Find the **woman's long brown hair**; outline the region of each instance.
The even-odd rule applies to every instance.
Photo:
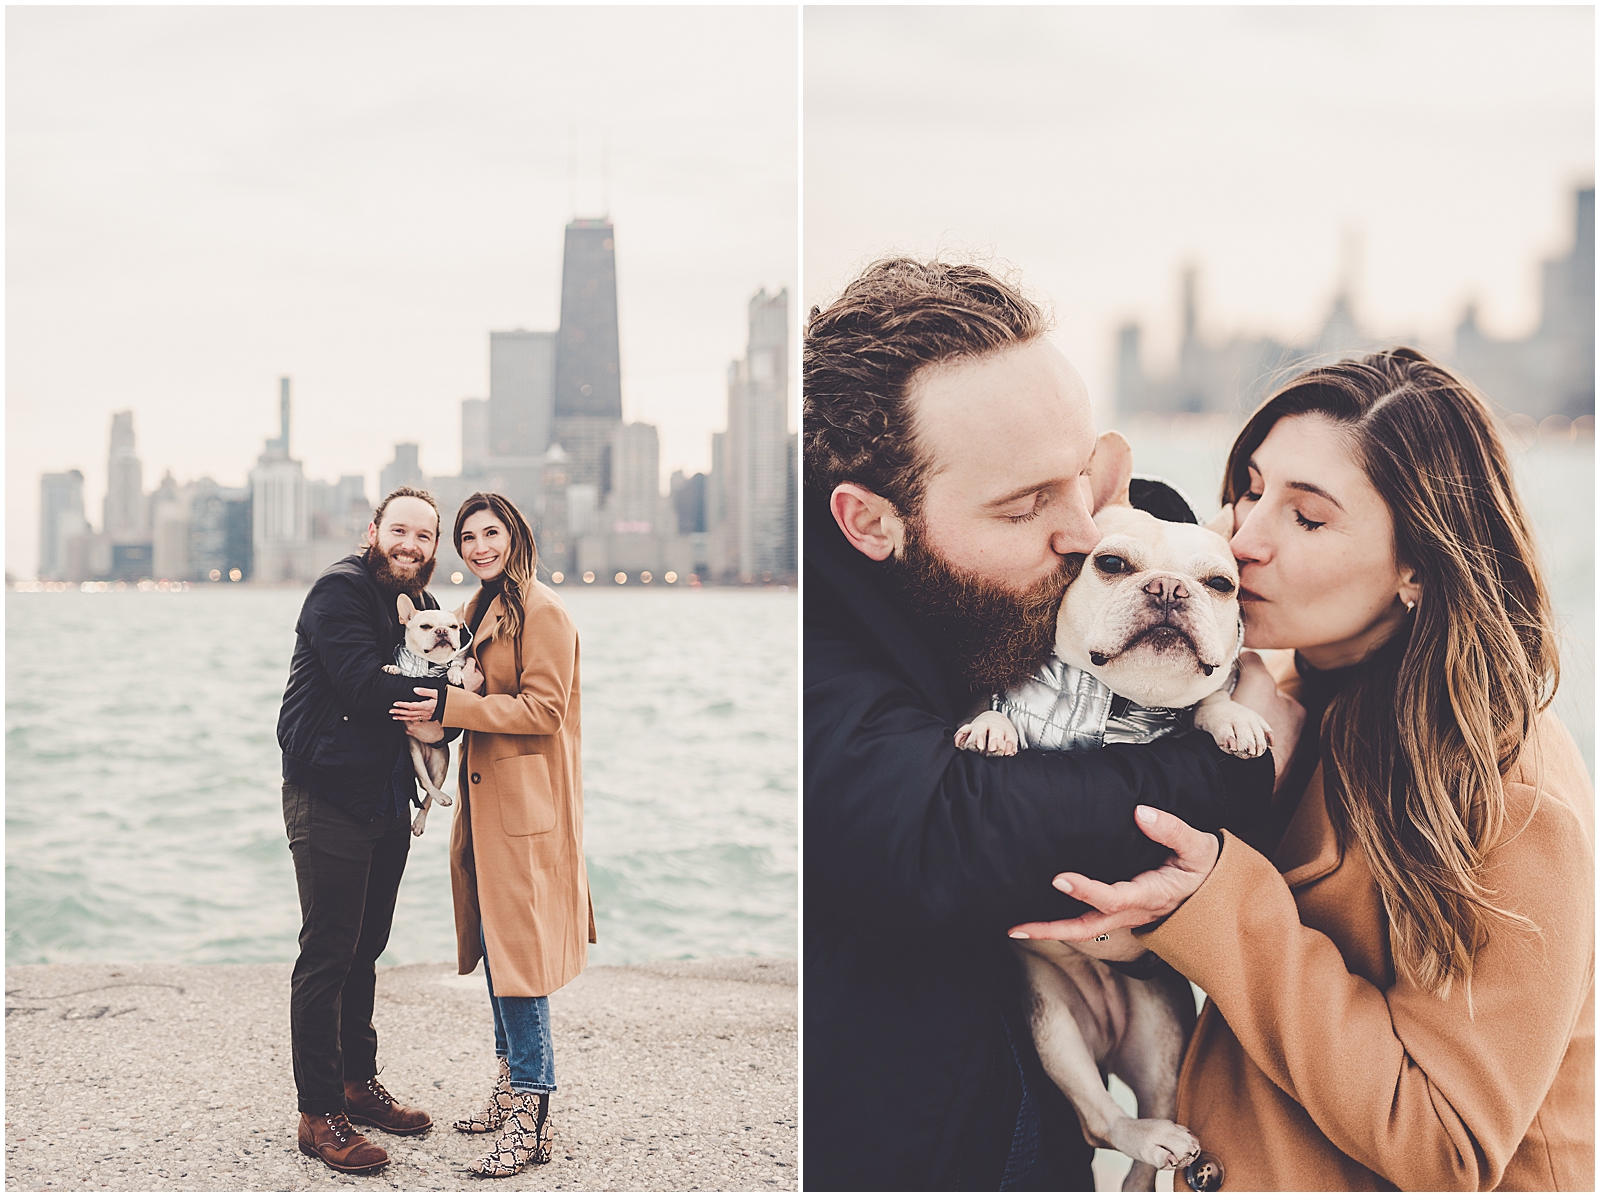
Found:
[[[523,625],[526,603],[533,587],[537,562],[537,550],[534,536],[528,523],[511,500],[495,492],[475,492],[463,502],[454,522],[453,541],[457,554],[461,556],[462,529],[466,520],[475,513],[486,510],[490,511],[506,530],[509,542],[504,557],[502,592],[506,614],[506,631],[514,638],[518,636]]]
[[[1226,469],[1222,498],[1229,503],[1249,491],[1248,464],[1273,425],[1283,417],[1314,413],[1335,423],[1393,516],[1396,562],[1416,570],[1422,595],[1396,635],[1372,653],[1330,703],[1322,721],[1320,741],[1328,812],[1343,843],[1355,842],[1370,862],[1388,914],[1397,972],[1427,991],[1444,997],[1458,978],[1470,987],[1474,959],[1495,922],[1533,925],[1498,906],[1482,871],[1486,854],[1508,833],[1502,777],[1513,767],[1559,684],[1559,662],[1551,606],[1501,437],[1486,405],[1466,383],[1413,349],[1401,348],[1313,369],[1292,380],[1259,407],[1235,440]]]

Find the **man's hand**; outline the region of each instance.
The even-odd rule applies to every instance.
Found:
[[[1239,656],[1240,674],[1232,695],[1234,701],[1263,717],[1271,729],[1270,741],[1274,759],[1275,783],[1281,783],[1298,741],[1305,719],[1305,710],[1297,701],[1278,690],[1276,682],[1259,655],[1246,649]]]
[[[461,675],[462,687],[470,693],[482,694],[485,687],[485,679],[475,659],[469,656],[462,661]]]
[[[432,688],[414,687],[416,693],[427,696],[425,701],[415,701],[409,702],[397,701],[392,705],[390,713],[393,718],[405,722],[414,722],[431,720],[439,700],[438,692]]]
[[[1073,919],[1019,925],[1010,929],[1011,938],[1084,941],[1125,928],[1134,928],[1166,917],[1197,890],[1213,868],[1220,852],[1220,843],[1214,834],[1198,831],[1173,814],[1148,806],[1137,806],[1134,813],[1140,830],[1153,840],[1174,850],[1165,864],[1125,882],[1106,884],[1075,873],[1061,873],[1052,880],[1054,887],[1094,908]]]
[[[424,744],[436,744],[444,738],[445,730],[441,724],[430,721],[409,721],[404,724],[406,734]]]

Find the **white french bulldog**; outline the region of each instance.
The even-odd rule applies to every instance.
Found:
[[[991,755],[1012,755],[1021,747],[1077,751],[1107,743],[1140,743],[1183,730],[1190,713],[1196,728],[1209,732],[1223,749],[1241,757],[1258,757],[1272,742],[1267,722],[1229,695],[1242,642],[1237,566],[1227,542],[1218,532],[1196,525],[1163,521],[1130,505],[1132,448],[1120,433],[1101,435],[1089,470],[1100,540],[1063,596],[1053,656],[1028,680],[956,731],[956,746]],[[1123,1190],[1154,1190],[1157,1169],[1183,1167],[1199,1155],[1200,1143],[1175,1121],[1178,1066],[1196,1018],[1190,985],[1167,968],[1145,981],[1107,966],[1104,959],[1131,960],[1142,954],[1129,933],[1121,932],[1105,943],[1078,945],[1042,940],[1017,941],[1032,994],[1032,1031],[1046,1071],[1075,1107],[1090,1144],[1118,1149],[1133,1159]],[[1121,1077],[1137,1097],[1140,1118],[1129,1118],[1111,1098],[1101,1080],[1101,1067]]]
[[[416,677],[446,677],[450,685],[462,686],[463,661],[472,636],[458,616],[445,610],[418,610],[406,594],[397,595],[398,616],[405,630],[404,639],[396,649],[394,663],[383,667],[385,672]],[[454,801],[440,789],[448,774],[450,747],[446,744],[424,744],[408,735],[407,741],[416,775],[427,795],[412,825],[413,835],[420,836],[424,833],[426,817],[433,801],[448,806]]]

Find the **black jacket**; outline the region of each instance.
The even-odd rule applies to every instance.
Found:
[[[346,557],[323,572],[307,593],[296,627],[297,638],[277,728],[285,779],[305,786],[359,820],[374,816],[406,741],[402,725],[388,714],[395,700],[417,701],[416,686],[444,687],[446,680],[385,674],[381,667],[391,663],[401,634],[395,597],[379,587],[362,553]],[[438,601],[425,591],[411,598],[422,609],[438,609]]]
[[[1168,809],[1204,829],[1255,823],[1270,801],[1274,770],[1269,756],[1247,762],[1228,756],[1204,732],[1075,754],[1026,752],[1010,758],[988,758],[954,749],[952,735],[972,701],[962,684],[944,673],[930,647],[888,598],[875,565],[848,545],[819,496],[808,494],[805,507],[804,728],[806,1187],[819,1190],[999,1188],[1011,1145],[1019,1085],[1032,1090],[1044,1151],[1032,1176],[1010,1176],[1007,1187],[1086,1184],[1086,1150],[1068,1107],[1042,1074],[1019,1009],[1020,977],[1004,932],[1015,923],[1073,916],[1085,908],[1049,885],[1054,874],[1069,869],[1110,882],[1160,865],[1167,852],[1136,830],[1132,808],[1141,803]]]

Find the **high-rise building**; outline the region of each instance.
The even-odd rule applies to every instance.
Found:
[[[1541,313],[1539,325],[1530,337],[1506,342],[1489,337],[1478,327],[1476,305],[1469,305],[1456,329],[1454,365],[1499,407],[1540,419],[1553,415],[1572,417],[1595,413],[1595,267],[1594,190],[1591,186],[1576,193],[1573,244],[1568,254],[1545,261],[1541,268]]]
[[[280,436],[266,440],[256,468],[250,472],[253,575],[258,581],[273,582],[305,580],[313,567],[306,557],[310,539],[310,508],[302,463],[290,456],[290,380],[280,379]]]
[[[142,465],[136,451],[132,410],[113,413],[108,461],[107,489],[103,503],[102,533],[114,543],[133,543],[145,541],[147,535],[146,509],[142,487]]]
[[[551,578],[563,580],[570,571],[576,541],[570,529],[568,461],[566,454],[559,444],[552,444],[545,456],[542,475],[542,488],[545,500],[535,535],[539,560]]]
[[[622,417],[614,228],[608,219],[576,219],[566,226],[563,265],[560,326],[555,350],[552,439],[563,446],[569,460],[569,484],[597,485],[603,498],[606,490],[605,459],[615,429]]]
[[[554,377],[557,333],[517,330],[490,333],[490,395],[488,407],[488,455],[481,473],[490,488],[506,495],[531,517],[542,504],[542,459],[551,441]],[[463,453],[463,477],[466,469],[466,449]],[[463,406],[464,430],[467,414]]]
[[[607,518],[613,532],[647,533],[669,531],[662,527],[662,500],[659,484],[659,435],[655,425],[637,422],[619,425],[613,437],[611,457],[611,489],[606,501]]]
[[[486,471],[491,450],[491,405],[489,400],[468,398],[461,402],[461,435],[462,443],[460,476],[465,477],[477,477]],[[493,350],[491,341],[491,362],[493,359]]]
[[[394,460],[380,471],[379,502],[401,486],[410,486],[420,488],[424,486],[424,475],[419,462],[419,445],[411,442],[400,442],[394,446]]]
[[[490,332],[490,388],[488,450],[493,456],[529,458],[542,456],[550,443],[557,333],[520,330]]]
[[[66,578],[68,539],[87,533],[88,526],[84,511],[83,478],[81,471],[75,469],[59,473],[43,474],[40,481],[40,517],[38,578],[49,580],[62,580]]]
[[[687,477],[681,470],[675,470],[670,479],[669,496],[674,507],[678,528],[681,533],[688,534],[702,533],[706,532],[706,511],[707,475],[701,472]]]
[[[731,363],[728,373],[728,426],[721,445],[713,444],[714,472],[719,478],[721,500],[712,567],[728,579],[753,584],[790,576],[786,522],[789,503],[788,357],[789,325],[786,289],[770,297],[763,288],[750,302],[748,351],[744,359]]]
[[[252,511],[253,495],[250,487],[221,488],[208,476],[190,484],[188,539],[189,576],[192,580],[218,582],[247,580],[253,576]],[[237,580],[231,576],[236,569],[240,575]]]
[[[189,542],[189,507],[191,495],[188,488],[181,488],[169,469],[150,498],[150,521],[152,546],[150,576],[159,579],[181,580],[190,577]]]

